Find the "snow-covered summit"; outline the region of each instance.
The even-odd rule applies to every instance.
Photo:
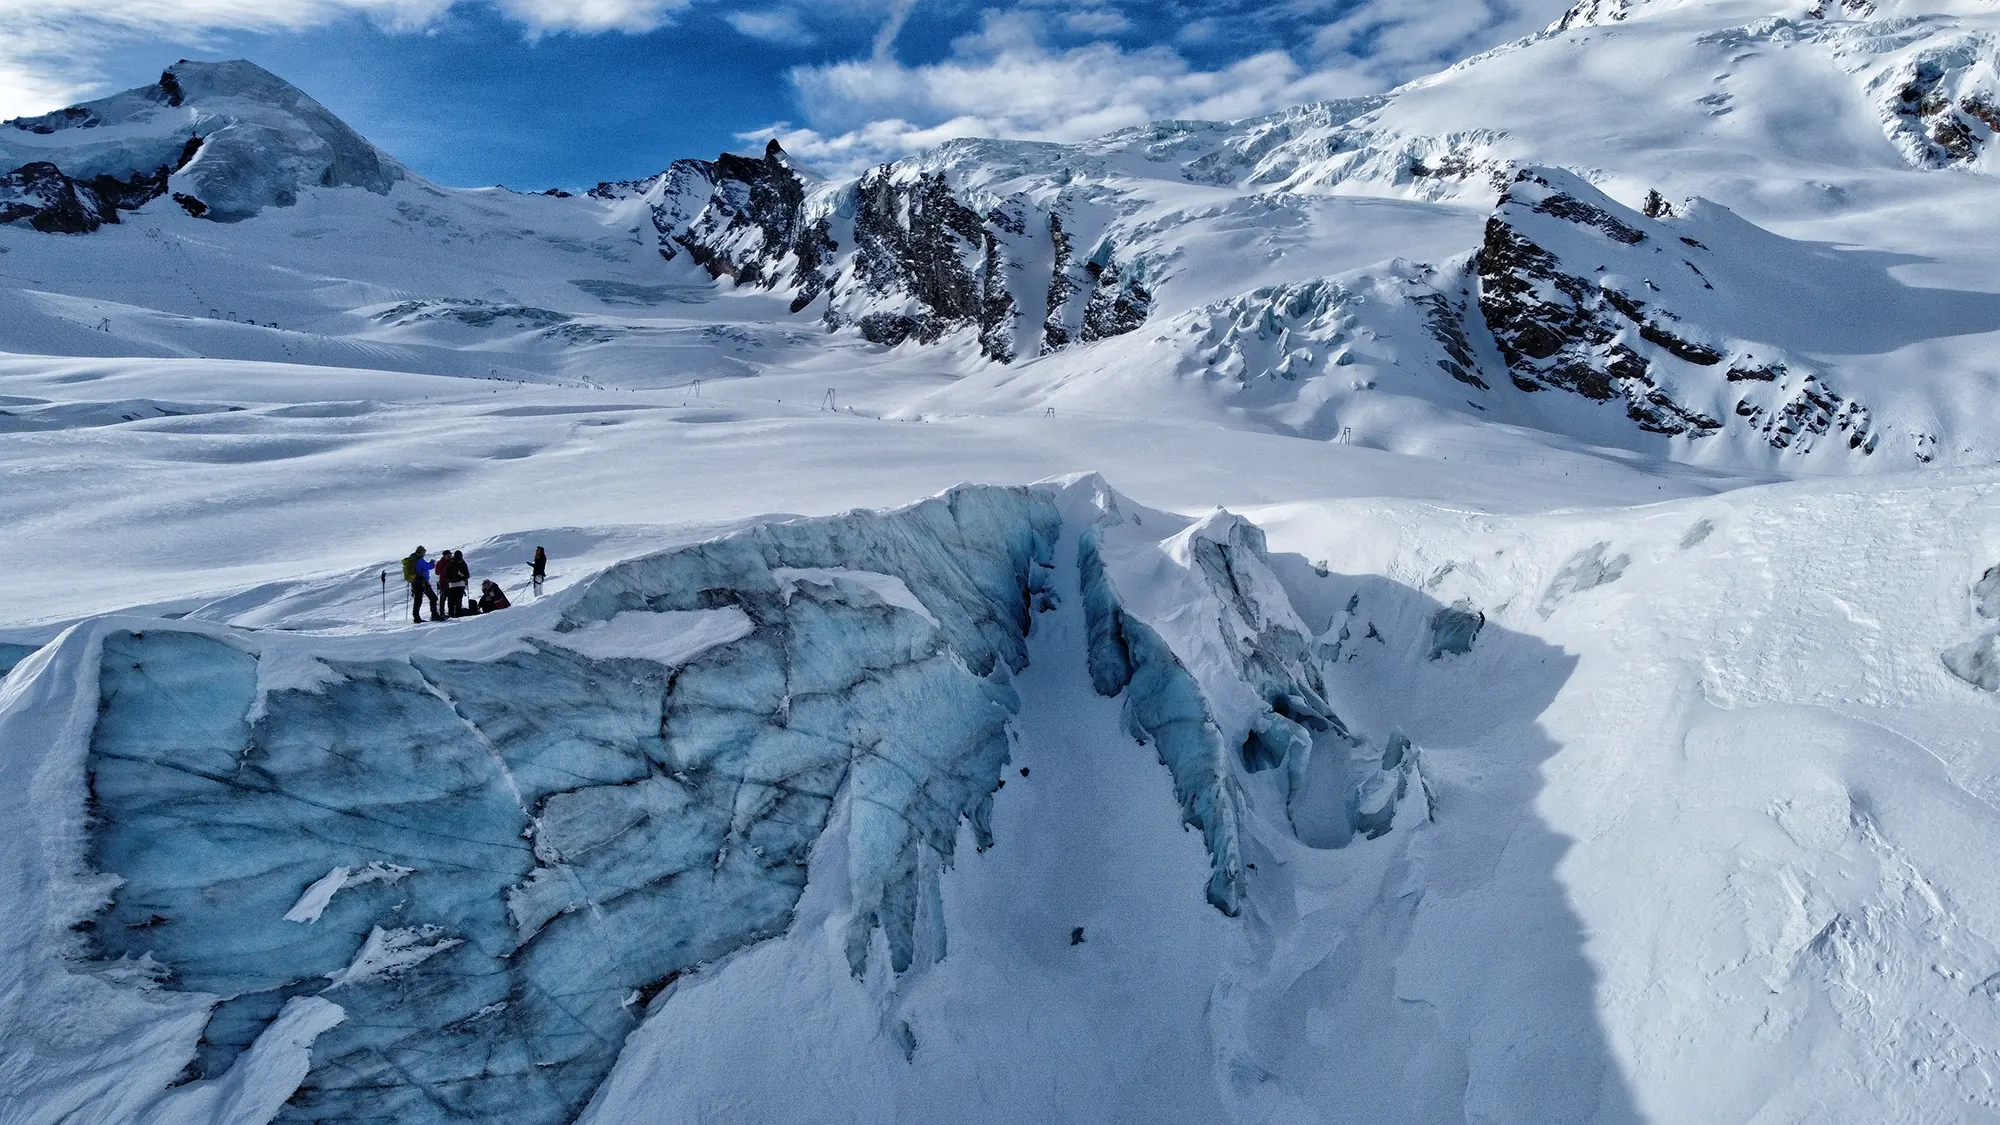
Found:
[[[184,60],[165,70],[157,83],[43,115],[0,122],[0,166],[10,170],[0,184],[0,221],[27,221],[47,231],[86,232],[166,193],[192,215],[224,221],[245,219],[270,206],[292,206],[307,186],[358,187],[381,195],[408,173],[308,95],[271,73],[247,61],[199,62]]]

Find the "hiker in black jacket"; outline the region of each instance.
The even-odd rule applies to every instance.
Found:
[[[465,615],[465,596],[470,577],[469,566],[464,560],[462,551],[448,551],[440,563],[441,581],[445,584],[447,615],[457,617]]]

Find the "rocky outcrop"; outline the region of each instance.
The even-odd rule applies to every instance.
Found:
[[[186,141],[177,160],[148,171],[133,171],[122,177],[103,171],[82,181],[71,176],[55,163],[44,161],[31,162],[0,176],[0,223],[22,222],[38,230],[51,233],[90,233],[103,225],[119,223],[119,212],[134,210],[167,192],[170,179],[196,156],[204,142],[197,136]]]
[[[1654,196],[1647,215],[1621,206],[1572,173],[1532,168],[1520,172],[1489,219],[1477,259],[1479,307],[1515,386],[1524,391],[1559,390],[1622,406],[1634,424],[1649,432],[1698,439],[1724,429],[1725,421],[1696,402],[1739,393],[1729,411],[1776,449],[1808,448],[1813,437],[1835,433],[1856,451],[1871,452],[1876,444],[1867,409],[1842,397],[1797,363],[1770,358],[1777,350],[1738,339],[1704,321],[1729,302],[1754,303],[1760,296],[1747,285],[1719,292],[1723,271],[1707,244],[1670,226],[1673,209]]]
[[[808,181],[792,164],[780,145],[773,139],[760,159],[725,153],[714,160],[680,160],[649,181],[598,184],[588,195],[601,201],[640,198],[648,205],[660,255],[670,261],[685,253],[713,277],[766,288],[786,287],[794,292],[793,311],[801,311],[823,292],[835,245],[829,236],[827,217],[807,210]]]
[[[1676,402],[1659,387],[1651,372],[1652,361],[1633,345],[1632,335],[1688,362],[1710,367],[1721,360],[1720,352],[1675,333],[1672,314],[1648,313],[1646,302],[1602,280],[1581,275],[1533,237],[1533,226],[1547,226],[1550,220],[1619,245],[1634,246],[1647,241],[1647,234],[1598,202],[1580,198],[1579,181],[1567,175],[1523,170],[1488,222],[1477,261],[1481,310],[1517,385],[1521,390],[1561,389],[1599,401],[1623,400],[1630,416],[1641,428],[1664,434],[1700,436],[1720,428],[1722,422]]]
[[[1083,315],[1081,341],[1087,343],[1132,332],[1144,323],[1151,309],[1152,297],[1144,285],[1135,280],[1127,280],[1118,263],[1107,254],[1105,262],[1087,261],[1083,269],[1092,281]]]
[[[795,168],[774,139],[761,159],[725,155],[713,161],[679,161],[653,180],[601,184],[589,194],[600,201],[644,203],[662,256],[672,261],[685,254],[715,277],[790,293],[792,312],[804,312],[823,298],[822,323],[883,345],[932,344],[959,332],[972,332],[985,356],[1004,363],[1130,332],[1144,322],[1153,305],[1144,262],[1123,259],[1114,241],[1099,231],[1082,243],[1064,226],[1071,207],[1062,195],[1036,199],[1021,193],[997,199],[959,186],[946,168],[927,164],[888,164],[871,170],[849,185],[821,184]]]
[[[830,328],[853,324],[869,341],[894,346],[908,340],[932,344],[950,333],[980,322],[986,303],[984,286],[991,239],[980,215],[959,201],[941,173],[907,172],[889,164],[866,173],[852,189],[854,248],[840,274],[841,284],[825,315]]]
[[[1912,164],[1925,168],[1976,167],[2000,128],[2000,47],[1986,35],[1965,34],[1926,48],[1870,83],[1889,138]]]
[[[38,230],[53,233],[83,233],[95,230],[105,222],[116,222],[116,209],[107,207],[86,185],[80,185],[53,163],[34,161],[0,177],[0,223],[25,222]]]
[[[1557,34],[1576,28],[1621,22],[1630,16],[1635,0],[1579,0],[1547,28],[1545,34]]]

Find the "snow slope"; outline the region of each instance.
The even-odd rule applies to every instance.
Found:
[[[1982,861],[2000,842],[2000,491],[1992,100],[2000,16],[1988,3],[1588,0],[1549,30],[1388,94],[1232,123],[1164,122],[1073,146],[965,140],[851,180],[823,180],[773,146],[575,195],[442,188],[401,167],[281,80],[248,64],[176,63],[156,85],[0,130],[0,677],[0,776],[20,816],[0,870],[0,1122],[524,1121],[1950,1122],[2000,1120],[2000,909]],[[453,623],[405,625],[396,558],[455,546],[516,608]],[[539,595],[523,573],[536,545],[552,560]]]

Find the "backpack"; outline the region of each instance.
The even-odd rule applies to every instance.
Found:
[[[413,553],[402,560],[402,572],[405,582],[415,584],[418,580],[418,571],[416,557]]]

